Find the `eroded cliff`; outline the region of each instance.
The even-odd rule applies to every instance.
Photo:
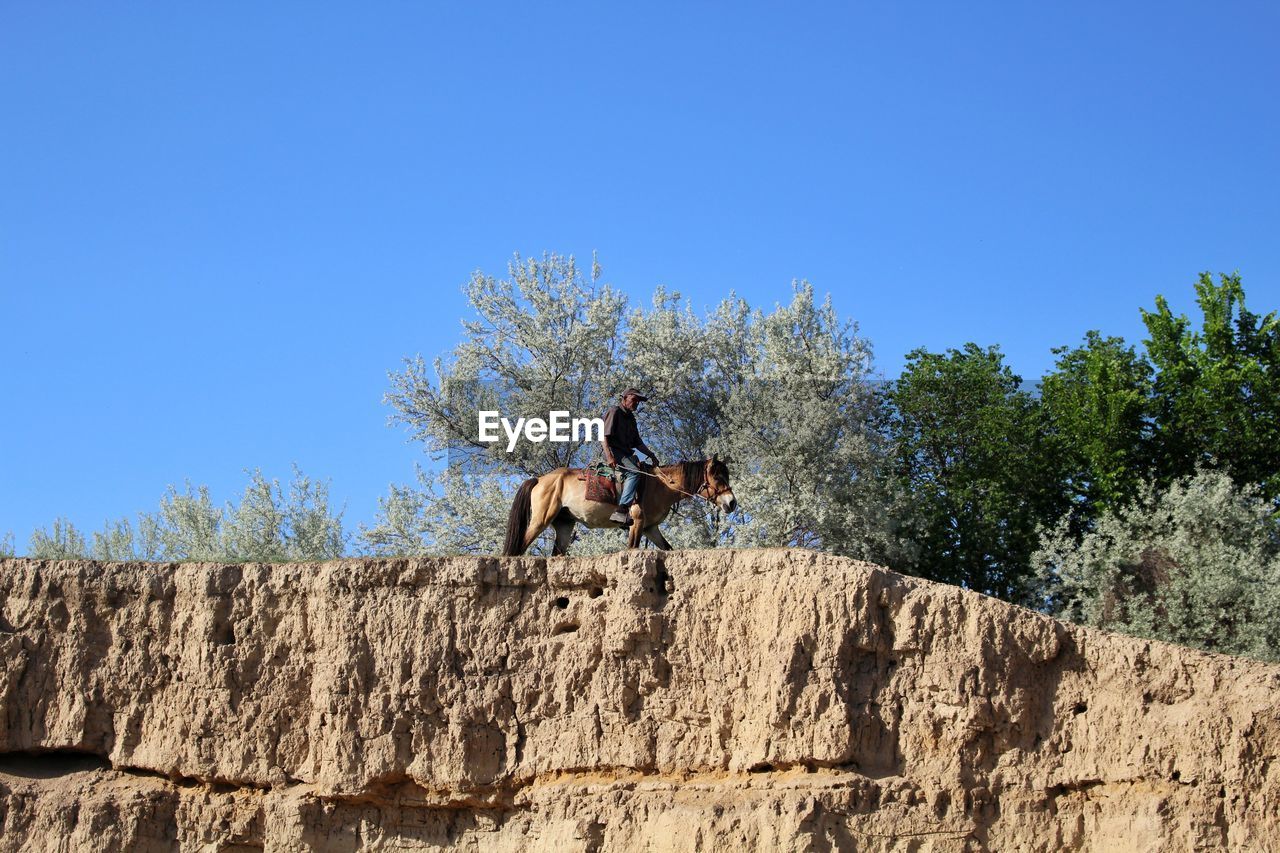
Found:
[[[615,554],[609,558],[353,560],[314,565],[103,564],[0,560],[0,850],[350,850],[365,849],[656,850],[1103,850],[1280,849],[1280,667],[1089,631],[962,590],[897,575],[870,565],[802,550]]]

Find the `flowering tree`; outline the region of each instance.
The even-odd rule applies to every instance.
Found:
[[[417,486],[397,485],[381,501],[378,521],[360,535],[366,547],[376,553],[497,553],[510,498],[519,480],[562,466],[582,466],[599,457],[598,444],[519,443],[514,451],[478,440],[477,412],[483,408],[533,416],[560,409],[579,415],[599,415],[629,384],[643,388],[652,397],[639,419],[648,444],[666,461],[703,458],[715,452],[728,458],[743,511],[726,518],[701,501],[687,501],[665,528],[676,547],[728,545],[804,545],[880,560],[892,559],[904,548],[896,533],[896,500],[885,471],[886,452],[875,426],[876,401],[870,383],[871,351],[852,323],[840,319],[829,301],[818,304],[808,283],[795,283],[791,302],[765,314],[732,295],[702,315],[678,295],[658,287],[649,306],[631,307],[624,295],[602,282],[598,263],[584,276],[571,256],[547,255],[540,259],[514,259],[504,280],[477,272],[465,288],[475,316],[463,322],[464,339],[447,358],[437,358],[429,371],[421,356],[407,361],[403,371],[392,375],[387,401],[394,407],[393,422],[404,425],[437,465],[434,475],[420,472]],[[624,544],[615,531],[580,531],[575,553],[611,550]]]

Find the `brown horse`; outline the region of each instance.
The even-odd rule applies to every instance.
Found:
[[[503,552],[504,556],[516,556],[524,553],[549,525],[555,529],[554,555],[566,554],[573,537],[574,526],[580,522],[591,528],[619,528],[628,526],[608,519],[617,508],[614,504],[586,500],[586,481],[579,478],[583,470],[562,467],[536,478],[527,479],[517,491],[509,516]],[[638,547],[642,535],[664,551],[672,548],[657,526],[666,519],[673,506],[685,497],[701,497],[731,513],[738,505],[729,483],[729,472],[726,463],[713,456],[709,459],[682,462],[653,469],[651,476],[642,475],[642,498],[630,508],[630,531],[628,547]]]

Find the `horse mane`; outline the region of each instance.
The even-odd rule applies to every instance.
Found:
[[[694,492],[705,483],[705,460],[682,460],[678,463],[681,467],[682,487],[686,492]]]

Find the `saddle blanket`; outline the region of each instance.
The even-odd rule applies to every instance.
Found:
[[[585,496],[587,500],[605,503],[616,504],[618,498],[617,485],[611,475],[603,475],[596,470],[589,468],[584,470],[582,477],[585,481]]]

